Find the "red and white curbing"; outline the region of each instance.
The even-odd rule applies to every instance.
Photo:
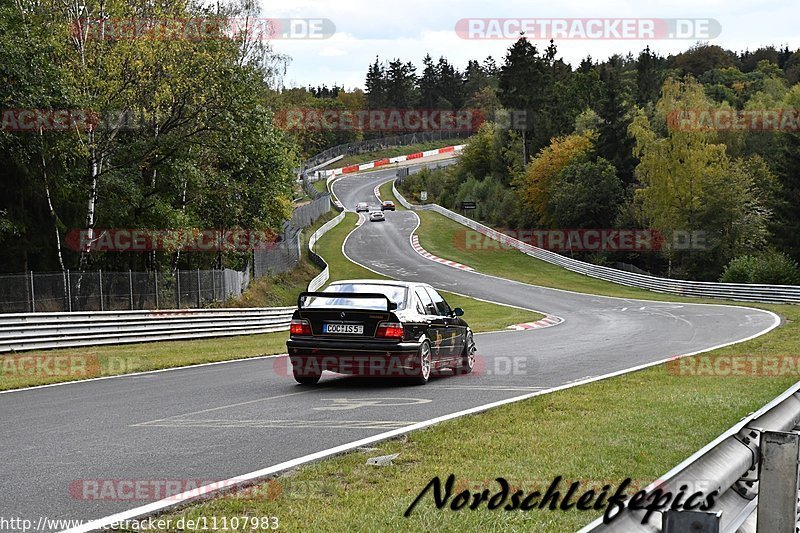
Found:
[[[360,172],[395,163],[404,162],[409,160],[420,159],[448,153],[457,153],[462,151],[465,145],[457,145],[411,154],[377,160],[359,165],[355,165],[324,171],[320,171],[320,175],[325,178],[345,174]]]
[[[440,258],[426,251],[419,243],[419,239],[417,235],[412,235],[411,242],[412,246],[419,255],[429,260],[454,268],[465,271],[474,271],[474,269],[468,266],[452,261]]]
[[[563,318],[550,315],[539,321],[530,323],[527,323],[510,326],[506,329],[518,331],[541,329],[547,328],[559,325],[564,322]]]
[[[380,185],[379,185],[374,188],[374,194],[378,201],[381,202],[382,200],[380,193]]]

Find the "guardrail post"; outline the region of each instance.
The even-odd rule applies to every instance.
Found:
[[[719,533],[722,511],[712,512],[677,510],[669,510],[662,513],[662,533]]]
[[[761,436],[760,448],[761,452],[759,479],[759,493],[757,519],[757,533],[795,533],[798,505],[798,460],[800,456],[800,434],[783,432],[764,431]]]
[[[70,271],[71,270],[67,269],[66,274],[66,288],[68,304],[68,311],[72,313],[72,309],[71,286],[71,282]]]
[[[35,312],[35,300],[34,279],[34,275],[33,271],[30,271],[30,283],[31,305],[31,312]]]
[[[134,310],[133,288],[132,271],[133,270],[129,269],[129,288],[130,306],[130,310]]]
[[[197,282],[197,309],[201,308],[201,292],[200,285],[201,281],[200,270],[199,267],[196,272]]]
[[[99,288],[100,308],[100,312],[104,311],[103,290],[103,285],[102,270],[101,268],[98,272],[99,276]]]

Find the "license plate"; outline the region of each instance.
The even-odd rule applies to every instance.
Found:
[[[364,325],[346,324],[333,324],[327,323],[323,325],[323,332],[327,334],[346,334],[363,335],[364,331]]]

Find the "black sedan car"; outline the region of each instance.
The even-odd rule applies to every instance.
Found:
[[[446,369],[459,373],[469,373],[474,369],[476,348],[472,331],[461,317],[465,314],[461,308],[452,309],[438,292],[428,284],[393,281],[365,280],[351,280],[332,283],[324,292],[301,293],[291,324],[290,338],[287,345],[295,379],[301,384],[310,385],[316,384],[325,370],[352,375],[408,378],[413,384],[426,384],[433,372]]]

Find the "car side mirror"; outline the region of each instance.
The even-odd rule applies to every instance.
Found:
[[[453,311],[453,316],[456,317],[461,317],[465,315],[465,313],[463,309],[461,308],[455,308]]]
[[[395,302],[389,302],[389,306],[388,307],[389,311],[393,311],[398,309],[398,304]]]

